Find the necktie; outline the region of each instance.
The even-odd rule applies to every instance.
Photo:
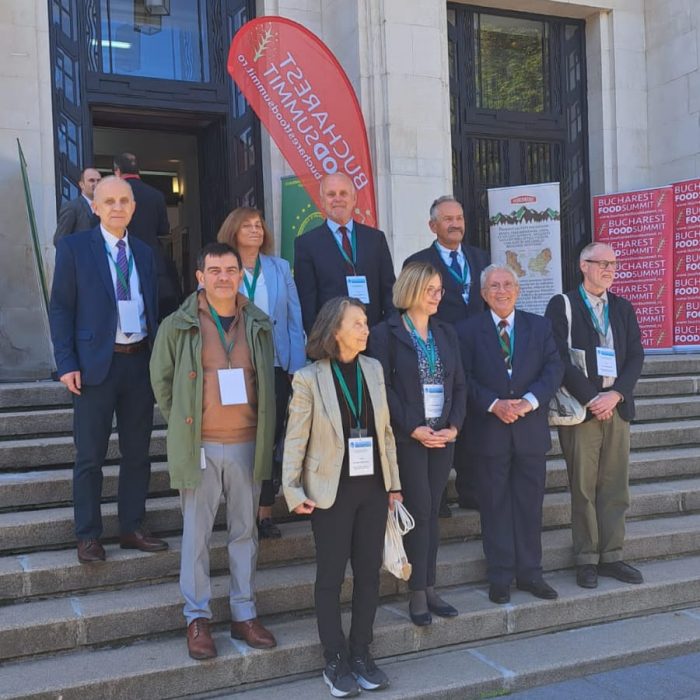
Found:
[[[501,320],[498,325],[502,351],[505,364],[507,369],[511,369],[511,351],[510,336],[508,332],[508,322],[505,320]]]
[[[117,257],[117,266],[122,274],[116,276],[117,296],[118,300],[130,300],[130,289],[128,288],[129,280],[128,262],[126,254],[126,245],[124,240],[120,239],[117,243],[118,252]]]
[[[450,266],[453,271],[457,274],[460,279],[463,279],[463,272],[462,268],[459,263],[458,259],[458,255],[457,251],[451,251],[450,254],[451,261]]]
[[[340,226],[338,229],[341,235],[342,247],[345,254],[351,262],[349,264],[346,260],[346,267],[349,273],[350,274],[354,274],[353,255],[352,247],[348,230],[346,226]]]

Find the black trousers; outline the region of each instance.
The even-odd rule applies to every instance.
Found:
[[[338,653],[347,654],[346,642],[341,623],[340,594],[348,559],[350,558],[353,574],[352,619],[349,639],[350,655],[364,655],[373,639],[372,629],[379,598],[379,582],[388,509],[388,497],[380,479],[361,477],[341,479],[334,504],[328,509],[315,509],[311,517],[316,550],[315,608],[320,639],[326,660],[332,660]]]
[[[100,503],[102,487],[102,471],[112,427],[113,416],[116,412],[119,446],[121,456],[118,489],[118,512],[120,533],[127,534],[139,528],[145,513],[145,504],[150,478],[150,464],[149,451],[152,428],[154,398],[150,384],[148,363],[150,354],[146,350],[132,354],[115,353],[106,379],[99,385],[83,386],[80,396],[73,395],[74,419],[74,440],[76,451],[73,478],[74,515],[76,536],[79,540],[99,538],[103,532]]]
[[[512,453],[501,457],[478,457],[478,494],[480,509],[483,548],[487,561],[488,582],[506,585],[510,584],[514,576],[521,580],[539,579],[542,575],[541,560],[542,555],[541,542],[542,512],[546,470],[545,455],[521,455]]]
[[[460,432],[455,443],[454,458],[454,468],[456,473],[455,486],[458,496],[459,502],[478,502],[478,495],[476,461],[476,457],[472,454],[470,454],[468,441],[463,432]]]
[[[275,367],[275,385],[276,417],[274,442],[275,444],[272,479],[262,481],[259,506],[265,507],[274,505],[281,474],[281,459],[280,442],[284,440],[285,424],[288,405],[291,392],[291,382],[287,372],[279,367]]]
[[[409,561],[412,565],[412,573],[409,583],[410,590],[423,590],[428,586],[435,586],[437,553],[439,544],[439,512],[441,497],[448,480],[453,461],[454,445],[450,444],[444,448],[426,448],[414,439],[409,442],[397,442],[397,455],[405,506],[415,521],[415,527],[404,538],[404,545]]]

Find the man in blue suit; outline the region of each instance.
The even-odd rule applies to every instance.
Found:
[[[392,291],[395,278],[392,260],[384,233],[353,220],[357,195],[351,179],[343,173],[334,173],[321,179],[320,192],[327,221],[295,239],[294,275],[300,302],[305,333],[309,335],[317,314],[325,302],[332,298],[343,296],[356,297],[365,304],[368,324],[371,328],[393,312]]]
[[[118,498],[120,547],[149,551],[167,549],[167,543],[151,536],[142,528],[150,474],[149,446],[152,427],[154,398],[150,386],[148,366],[150,346],[157,329],[157,287],[153,253],[148,245],[127,235],[127,227],[136,206],[130,185],[114,176],[103,179],[94,190],[93,209],[101,224],[91,230],[65,237],[58,244],[49,315],[55,359],[59,377],[73,395],[76,457],[73,478],[74,517],[79,562],[87,563],[105,560],[105,552],[99,540],[102,530],[100,503],[102,482],[102,468],[112,428],[112,419],[116,412],[121,457]]]
[[[558,593],[542,579],[541,554],[541,526],[546,467],[545,454],[552,447],[547,417],[549,401],[561,384],[563,365],[554,340],[550,322],[546,318],[514,309],[519,293],[518,278],[512,269],[504,265],[490,265],[481,274],[481,293],[490,310],[457,324],[468,387],[467,415],[463,429],[477,466],[477,485],[481,516],[482,538],[490,586],[489,597],[495,603],[504,604],[510,601],[510,585],[514,576],[518,588],[543,599],[555,599]]]

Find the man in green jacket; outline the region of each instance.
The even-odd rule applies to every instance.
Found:
[[[185,601],[188,650],[193,659],[215,658],[216,648],[209,629],[211,589],[209,571],[209,543],[222,492],[226,500],[230,584],[231,636],[259,649],[275,647],[275,638],[257,619],[253,586],[257,557],[256,513],[261,481],[270,477],[275,423],[273,334],[269,318],[237,291],[244,272],[239,254],[226,244],[210,242],[199,254],[196,274],[200,289],[189,296],[180,308],[162,322],[156,338],[150,365],[152,386],[159,407],[168,424],[167,449],[171,486],[180,490],[183,516],[183,529],[180,584]]]

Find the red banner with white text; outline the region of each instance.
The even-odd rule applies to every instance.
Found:
[[[679,348],[700,347],[700,179],[694,179],[673,184],[675,210],[674,221],[675,254],[674,269],[675,278],[674,289],[674,345]]]
[[[615,250],[618,262],[616,278],[611,291],[629,300],[635,308],[645,349],[671,348],[673,344],[673,257],[674,253],[673,216],[673,190],[670,186],[637,191],[597,196],[593,198],[594,222],[594,241],[608,243]]]
[[[357,203],[354,219],[376,227],[377,219],[372,169],[364,121],[356,95],[346,74],[332,53],[322,41],[302,25],[282,17],[266,16],[245,23],[233,38],[228,57],[228,71],[298,177],[317,207],[322,210],[318,182],[324,175],[339,172],[345,173],[351,178],[357,192]]]

